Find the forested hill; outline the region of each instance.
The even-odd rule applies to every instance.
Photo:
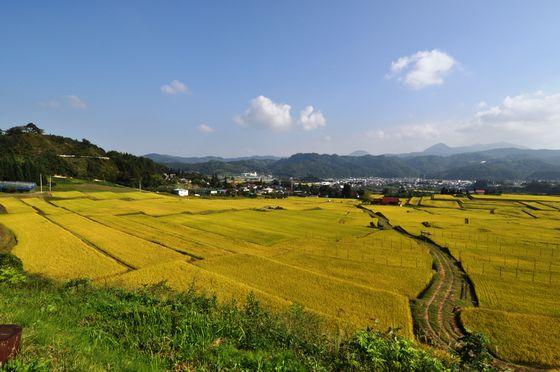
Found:
[[[448,156],[426,155],[401,156],[381,155],[346,156],[309,153],[297,154],[278,160],[213,161],[195,164],[175,163],[166,163],[170,168],[212,174],[229,175],[252,171],[283,177],[291,177],[302,179],[357,177],[413,177],[459,179],[520,180],[560,180],[560,150],[531,150],[510,148],[508,149],[494,149],[470,153],[456,154]]]
[[[167,168],[163,165],[158,164],[149,159],[115,151],[107,151],[83,138],[81,141],[61,136],[46,134],[33,123],[0,131],[0,180],[39,182],[39,176],[60,175],[88,179],[98,179],[130,186],[137,185],[140,180],[144,186],[149,187],[158,185],[161,179],[161,175]]]

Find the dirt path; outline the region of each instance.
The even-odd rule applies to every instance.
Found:
[[[459,321],[459,310],[465,306],[477,306],[477,300],[472,286],[460,264],[446,249],[439,246],[426,237],[420,237],[410,234],[400,227],[393,227],[386,217],[380,214],[376,214],[381,227],[385,229],[392,229],[416,241],[427,248],[432,256],[435,273],[429,286],[421,293],[419,297],[411,301],[411,306],[416,336],[421,341],[443,349],[454,349],[457,345],[458,340],[467,334]]]
[[[459,346],[459,340],[467,334],[459,319],[461,308],[466,307],[479,306],[473,284],[459,262],[451,254],[447,248],[438,245],[426,236],[414,236],[398,226],[392,226],[387,218],[381,214],[368,211],[379,220],[380,228],[394,230],[406,236],[415,240],[420,244],[428,248],[433,260],[433,267],[436,272],[427,288],[415,299],[411,301],[411,307],[414,323],[415,334],[419,341],[423,342],[442,349],[452,350]],[[536,371],[541,369],[533,367],[523,366],[503,361],[495,357],[494,365],[498,370],[507,371]]]

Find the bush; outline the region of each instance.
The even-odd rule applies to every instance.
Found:
[[[27,278],[26,277],[21,271],[11,267],[1,267],[0,270],[0,283],[16,284],[26,282]]]
[[[475,332],[477,333],[469,334],[461,339],[462,345],[457,352],[461,360],[461,365],[466,369],[470,369],[478,371],[488,371],[493,370],[491,363],[492,363],[493,358],[489,351],[490,342],[481,332]]]
[[[412,341],[398,336],[394,330],[390,330],[384,333],[367,329],[357,333],[347,344],[344,348],[346,357],[346,365],[344,369],[386,371],[442,371],[446,369],[442,362],[432,355],[425,351],[417,348]]]
[[[18,271],[22,272],[23,270],[23,264],[21,260],[17,257],[11,254],[7,253],[0,253],[0,268],[12,268],[17,270]]]
[[[78,278],[70,280],[64,284],[64,289],[69,290],[77,291],[77,290],[89,288],[91,285],[91,279],[87,278]]]

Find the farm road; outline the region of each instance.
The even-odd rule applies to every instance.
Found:
[[[462,307],[478,306],[478,300],[472,283],[459,262],[451,254],[447,248],[438,245],[426,236],[416,236],[409,233],[400,226],[393,226],[383,214],[374,212],[365,208],[360,208],[379,220],[380,229],[391,229],[417,241],[428,248],[433,259],[435,273],[428,287],[415,299],[411,301],[411,307],[414,323],[415,334],[418,340],[436,347],[448,350],[456,349],[460,344],[460,339],[467,334],[460,320],[460,312]],[[494,365],[498,370],[507,371],[536,371],[541,369],[537,367],[522,366],[495,358]]]
[[[384,229],[392,229],[406,236],[415,240],[420,244],[427,247],[433,259],[435,273],[429,286],[415,299],[411,301],[411,305],[414,322],[414,328],[418,340],[445,349],[455,349],[460,338],[467,335],[459,320],[459,313],[462,306],[476,306],[477,302],[474,290],[466,274],[457,260],[450,254],[448,250],[439,246],[426,237],[420,237],[410,234],[398,226],[392,226],[387,218],[379,213],[374,213],[375,217],[378,218],[380,227]]]

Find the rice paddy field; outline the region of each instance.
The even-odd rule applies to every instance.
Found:
[[[195,289],[216,295],[219,300],[243,302],[251,292],[267,307],[281,310],[295,303],[324,319],[328,328],[344,332],[366,327],[384,330],[390,327],[399,329],[402,335],[412,339],[414,335],[409,300],[418,296],[430,282],[433,274],[431,257],[428,251],[414,240],[394,231],[376,229],[375,217],[357,207],[360,201],[354,200],[309,198],[255,199],[182,198],[126,189],[106,190],[80,190],[56,191],[44,196],[0,196],[0,223],[14,233],[18,242],[12,252],[21,258],[27,271],[57,279],[90,278],[96,285],[135,288],[162,282],[177,290]]]
[[[439,197],[430,198],[431,203],[426,204],[423,197],[419,206],[409,207],[369,206],[369,208],[384,215],[395,226],[400,226],[413,235],[423,235],[442,247],[446,247],[460,263],[473,282],[479,306],[463,310],[460,317],[464,325],[470,331],[481,331],[490,338],[494,353],[505,360],[526,365],[535,365],[556,368],[560,367],[560,266],[560,211],[556,207],[560,197],[529,195],[478,195],[471,198],[457,198],[456,202],[458,206],[434,205],[434,201],[445,200]]]
[[[367,205],[365,211],[357,200],[312,198],[260,199],[182,198],[126,189],[108,190],[84,190],[55,191],[47,196],[0,196],[0,224],[12,231],[18,241],[12,252],[22,259],[27,271],[62,280],[87,277],[100,286],[135,288],[162,282],[179,291],[193,288],[217,296],[218,300],[243,302],[251,292],[267,307],[280,310],[296,303],[324,319],[329,328],[348,331],[369,326],[381,330],[396,326],[405,337],[414,338],[410,302],[426,290],[433,277],[433,259],[425,245],[398,230],[378,228],[377,213],[413,236],[422,236],[447,249],[459,261],[474,285],[478,306],[461,309],[461,321],[468,331],[482,331],[491,340],[493,352],[502,359],[515,363],[560,368],[560,246],[560,197],[518,195],[457,197],[450,195],[435,195],[412,198],[401,206]]]

